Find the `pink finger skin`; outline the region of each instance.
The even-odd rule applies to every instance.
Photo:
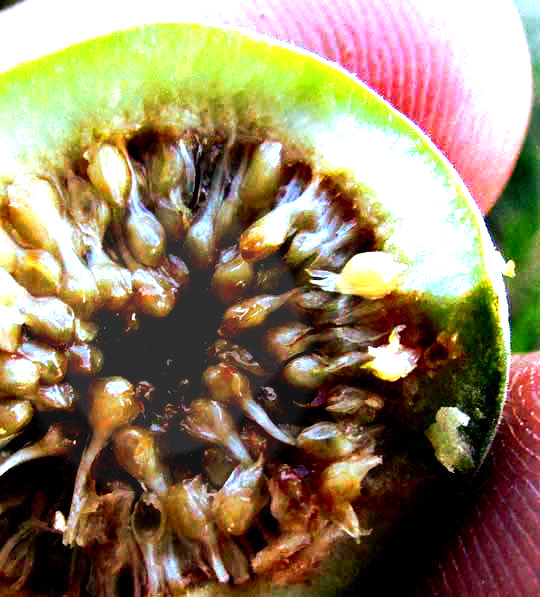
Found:
[[[540,593],[540,352],[527,355],[515,355],[512,362],[509,391],[502,422],[489,455],[479,476],[467,515],[442,551],[443,555],[429,575],[429,580],[416,594],[444,597],[456,596],[465,597],[537,597]]]
[[[211,0],[200,2],[187,13],[198,19],[205,17],[251,28],[294,43],[334,60],[356,74],[412,119],[428,134],[454,165],[484,212],[494,203],[511,172],[527,127],[532,95],[530,58],[519,14],[510,0],[455,0],[451,2],[435,2],[431,0],[297,0],[293,2],[278,0]]]

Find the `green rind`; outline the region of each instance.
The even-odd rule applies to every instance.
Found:
[[[487,232],[480,213],[457,174],[426,137],[415,126],[348,73],[323,60],[280,43],[235,31],[201,26],[169,23],[135,28],[94,39],[46,57],[19,65],[0,76],[0,182],[9,183],[18,173],[63,171],[65,154],[74,155],[104,137],[153,126],[217,128],[275,138],[310,162],[316,172],[338,178],[346,191],[356,198],[359,214],[372,221],[380,248],[393,253],[409,267],[401,288],[405,300],[425,314],[435,329],[458,334],[462,357],[444,369],[434,381],[426,382],[420,402],[457,406],[471,417],[471,423],[465,431],[473,448],[476,466],[480,463],[492,439],[505,396],[509,346],[508,314],[500,261]],[[432,422],[436,408],[431,410],[425,428]]]

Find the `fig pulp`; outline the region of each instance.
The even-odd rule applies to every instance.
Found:
[[[438,483],[458,485],[476,471],[489,447],[501,410],[507,377],[508,343],[507,307],[501,274],[504,263],[492,244],[480,214],[457,174],[420,131],[352,76],[321,59],[268,39],[212,27],[170,23],[146,25],[112,33],[14,67],[0,76],[0,182],[2,217],[2,258],[0,388],[4,420],[0,573],[7,588],[51,594],[252,595],[334,595],[356,581],[401,518],[415,509]]]

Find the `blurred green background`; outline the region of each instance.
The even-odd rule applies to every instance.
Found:
[[[516,278],[508,280],[511,307],[512,329],[512,352],[523,352],[540,348],[540,0],[514,0],[521,14],[527,36],[532,58],[534,83],[534,102],[529,131],[512,176],[500,199],[487,218],[487,222],[496,242],[506,257],[514,260],[517,267]]]
[[[487,217],[487,221],[495,242],[507,259],[513,259],[517,267],[517,277],[508,280],[508,285],[511,307],[512,329],[512,352],[521,352],[540,349],[540,90],[540,0],[514,0],[522,18],[531,51],[535,84],[534,103],[529,132],[512,176],[499,201]],[[0,10],[14,4],[19,0],[0,0]],[[488,19],[485,26],[489,26]]]

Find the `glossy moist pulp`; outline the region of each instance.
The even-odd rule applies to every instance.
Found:
[[[13,438],[2,472],[16,500],[5,507],[4,547],[0,555],[4,580],[19,587],[62,590],[90,579],[91,592],[152,590],[163,592],[212,580],[243,585],[259,574],[278,584],[309,581],[335,541],[350,537],[358,540],[401,516],[407,497],[443,472],[424,433],[437,405],[419,403],[412,415],[408,403],[422,380],[461,356],[457,340],[434,328],[415,305],[399,298],[400,264],[379,250],[369,223],[333,180],[314,176],[309,166],[287,155],[281,143],[192,130],[180,136],[149,130],[128,139],[115,138],[91,148],[69,164],[63,176],[24,175],[7,187],[2,232],[15,257],[10,263],[4,249],[4,273],[22,296],[26,284],[46,307],[12,319],[13,352],[2,366],[0,386],[12,410],[27,408],[27,418],[9,428]],[[473,464],[471,448],[465,441],[457,457],[466,469]],[[362,253],[369,260],[344,283],[345,273]],[[23,460],[48,455],[62,457],[19,467]],[[8,362],[20,364],[8,380]],[[29,470],[37,477],[28,487]],[[76,557],[70,546],[82,546]]]

